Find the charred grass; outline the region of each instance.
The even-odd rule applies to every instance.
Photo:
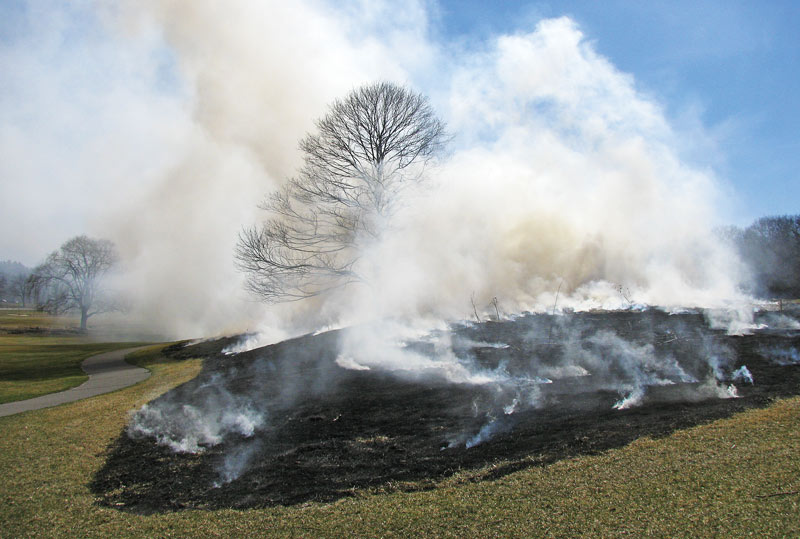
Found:
[[[657,438],[799,394],[800,364],[784,364],[800,344],[800,336],[793,330],[734,337],[705,326],[704,317],[697,314],[670,315],[660,311],[575,314],[562,321],[568,335],[579,335],[581,345],[591,346],[600,334],[607,343],[610,327],[626,336],[625,343],[649,340],[660,344],[646,350],[666,363],[677,356],[696,381],[650,387],[639,405],[619,410],[612,408],[624,393],[610,390],[600,377],[571,376],[535,386],[536,406],[507,409],[530,391],[530,373],[542,372],[540,364],[530,365],[531,357],[563,366],[579,354],[565,338],[560,346],[535,339],[549,320],[540,316],[460,327],[451,339],[453,349],[486,367],[502,369],[503,375],[525,383],[508,391],[502,385],[454,383],[444,377],[399,375],[379,370],[345,369],[337,363],[342,331],[305,336],[231,356],[219,352],[230,343],[207,341],[199,345],[207,360],[199,377],[151,403],[144,419],[137,414],[131,427],[114,442],[104,466],[90,484],[101,505],[139,514],[192,510],[242,509],[334,502],[362,491],[425,490],[452,477],[468,475],[482,481],[499,479],[516,471],[616,449],[646,437]],[[248,434],[228,432],[196,453],[176,452],[165,446],[189,447],[207,433],[215,437],[224,421],[220,409],[252,418],[251,410],[261,410],[269,420]],[[733,372],[747,367],[757,383],[739,382],[736,388],[740,398],[718,398],[735,390],[733,385],[716,387],[709,393],[707,356],[721,362],[719,354],[727,359],[713,379],[733,380]],[[604,352],[603,366],[625,355],[635,346],[628,344]],[[423,351],[431,348],[428,341],[407,344]],[[182,355],[201,350],[193,345],[178,349]],[[160,432],[161,444],[151,433]]]
[[[378,488],[354,490],[351,496],[332,503],[312,503],[247,510],[192,510],[143,516],[98,505],[87,484],[103,465],[110,445],[124,427],[129,411],[199,374],[200,360],[165,360],[153,349],[140,353],[134,361],[153,370],[149,380],[125,390],[63,406],[0,419],[0,464],[5,472],[0,480],[0,537],[154,537],[221,536],[329,537],[453,536],[470,537],[681,536],[770,537],[799,536],[800,482],[800,398],[782,399],[766,408],[749,410],[726,419],[680,431],[659,439],[641,438],[624,447],[589,456],[567,459],[545,466],[531,466],[492,480],[501,461],[478,470],[463,471],[437,482],[391,483]]]

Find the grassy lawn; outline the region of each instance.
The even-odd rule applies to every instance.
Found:
[[[728,419],[683,431],[659,440],[642,439],[628,446],[599,455],[563,461],[547,467],[530,468],[493,481],[476,481],[476,473],[460,474],[427,491],[404,492],[400,489],[355,493],[354,497],[329,504],[313,504],[257,510],[190,511],[142,516],[96,506],[86,484],[103,463],[105,447],[121,432],[130,410],[196,375],[201,367],[199,360],[176,362],[162,360],[154,347],[137,355],[136,362],[153,370],[149,380],[121,391],[49,409],[0,419],[0,466],[7,471],[0,480],[0,537],[230,537],[253,536],[284,537],[408,537],[431,536],[458,537],[687,537],[796,537],[800,535],[800,494],[769,495],[800,490],[800,398],[780,401],[767,409],[750,411]]]
[[[2,310],[0,314],[0,403],[4,403],[36,397],[45,394],[64,390],[80,385],[88,378],[80,368],[81,362],[92,355],[115,349],[134,346],[136,343],[96,343],[90,335],[80,335],[62,331],[76,326],[76,320],[68,317],[55,317],[35,311],[15,310]]]
[[[43,312],[26,309],[4,309],[0,311],[0,330],[14,330],[35,328],[48,329],[69,329],[79,326],[79,319],[69,316],[53,316]]]

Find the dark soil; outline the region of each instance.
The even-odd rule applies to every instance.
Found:
[[[709,328],[702,314],[671,315],[653,310],[642,312],[584,313],[561,316],[529,315],[514,320],[461,326],[452,329],[452,351],[465,365],[506,373],[513,382],[497,384],[454,383],[435,373],[344,369],[337,364],[341,331],[302,337],[236,355],[221,354],[231,339],[174,348],[170,353],[179,357],[206,356],[202,375],[149,403],[179,421],[187,403],[213,416],[226,406],[246,406],[268,418],[249,436],[227,432],[218,444],[206,444],[199,453],[178,453],[129,427],[110,447],[106,463],[90,485],[100,504],[140,513],[172,511],[187,508],[243,508],[331,501],[365,488],[435,488],[436,481],[462,470],[474,470],[476,480],[487,480],[527,467],[620,447],[642,436],[658,437],[800,393],[800,366],[790,354],[800,348],[800,330],[763,329],[746,336],[732,336]],[[691,379],[667,385],[648,385],[640,404],[620,411],[613,406],[628,394],[632,374],[620,359],[629,348],[608,348],[609,334],[654,358],[659,365],[675,360]],[[546,383],[535,379],[588,350],[605,362],[586,376],[563,376]],[[717,398],[709,389],[708,380],[715,375],[710,363],[718,365],[719,387],[736,386],[740,398]],[[440,353],[430,339],[405,344],[407,348],[425,356]],[[746,364],[755,383],[733,378],[736,370]],[[487,441],[471,445],[482,431]],[[522,403],[506,414],[515,399]]]

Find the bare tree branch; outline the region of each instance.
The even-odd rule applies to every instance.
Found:
[[[28,279],[26,285],[37,304],[47,311],[56,314],[76,310],[81,313],[81,329],[86,331],[88,319],[93,315],[117,309],[117,305],[103,291],[101,279],[117,261],[117,255],[113,243],[107,240],[99,240],[91,239],[86,236],[78,236],[64,243],[59,250],[50,254],[44,263],[37,267]]]
[[[317,132],[306,136],[299,144],[305,160],[297,174],[283,188],[271,194],[261,207],[271,213],[271,218],[259,228],[246,229],[241,232],[235,255],[240,268],[248,274],[248,289],[269,302],[292,301],[314,296],[363,279],[357,268],[360,249],[365,241],[379,237],[381,229],[394,211],[401,193],[406,186],[422,179],[426,166],[442,149],[446,138],[444,124],[437,119],[426,97],[394,84],[382,82],[355,89],[345,98],[332,103],[328,114],[316,123]]]

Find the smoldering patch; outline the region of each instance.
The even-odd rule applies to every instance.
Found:
[[[164,399],[146,405],[131,414],[127,432],[132,438],[152,437],[160,444],[168,447],[177,452],[192,453],[202,452],[205,448],[215,446],[232,436],[249,438],[264,424],[266,419],[264,411],[258,409],[256,402],[248,398],[230,393],[219,376],[214,376],[205,384],[198,388],[192,404],[180,400]]]
[[[758,353],[763,357],[768,359],[777,364],[782,366],[795,365],[800,365],[800,352],[798,352],[798,348],[787,346],[777,346],[773,347],[762,347],[758,349]]]
[[[220,353],[207,360],[202,375],[156,400],[135,414],[129,428],[116,443],[103,470],[98,473],[92,488],[108,503],[124,503],[133,510],[168,510],[179,507],[252,507],[336,499],[359,487],[441,478],[458,469],[475,469],[497,459],[522,462],[534,453],[547,461],[619,445],[642,435],[657,435],[768,402],[776,396],[795,394],[800,386],[800,371],[793,368],[800,335],[775,334],[766,330],[747,336],[728,336],[726,331],[708,328],[702,313],[671,314],[657,310],[555,315],[525,315],[499,322],[460,324],[423,335],[385,330],[376,341],[375,331],[345,330],[307,336],[235,355]],[[149,479],[135,462],[148,462],[158,480]],[[552,328],[551,339],[538,338]]]

